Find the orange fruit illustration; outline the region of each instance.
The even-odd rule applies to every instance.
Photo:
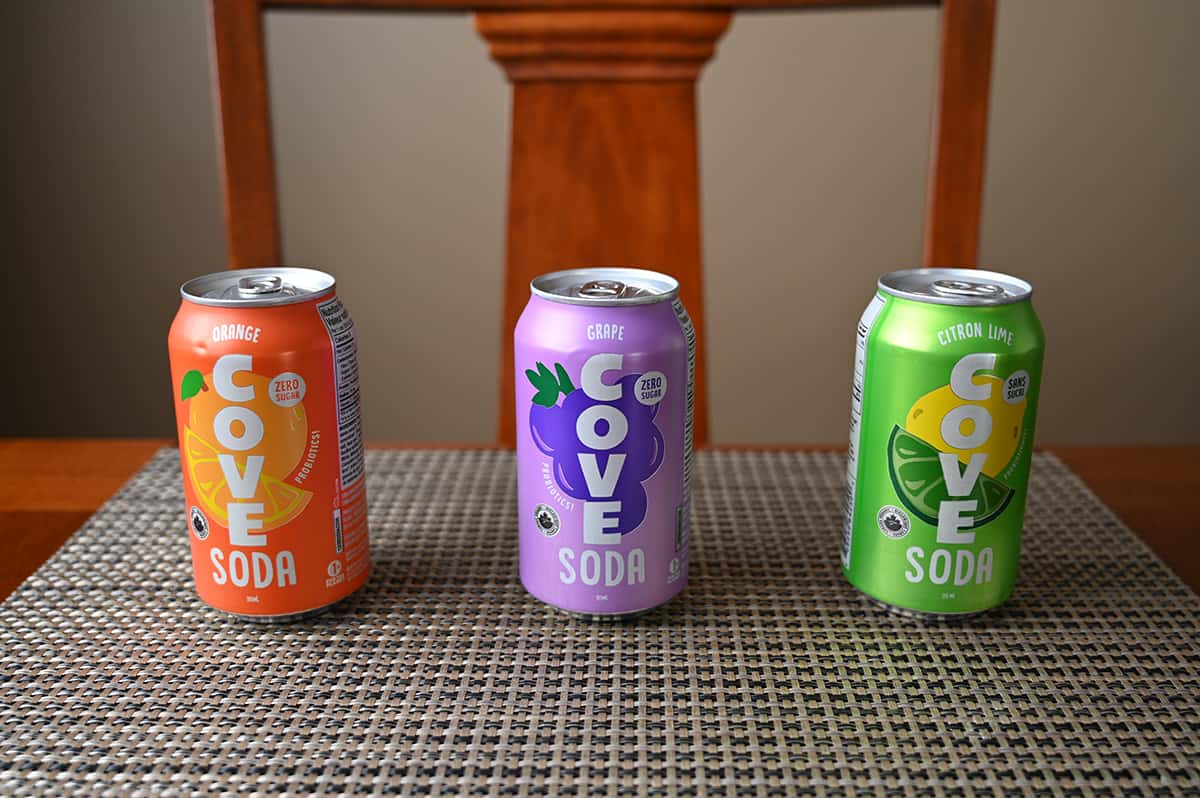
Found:
[[[254,387],[254,398],[247,402],[234,403],[222,398],[210,387],[187,400],[189,413],[182,446],[186,470],[205,512],[224,526],[228,525],[227,505],[234,500],[218,458],[219,453],[232,454],[240,474],[244,473],[248,455],[263,455],[262,472],[254,498],[239,501],[261,502],[264,506],[262,531],[266,531],[284,525],[298,516],[312,499],[312,493],[289,484],[286,480],[300,463],[308,444],[308,428],[303,403],[286,409],[271,402],[268,391],[269,380],[256,374],[240,373],[233,378],[236,385]],[[264,435],[256,446],[241,452],[225,452],[210,441],[217,439],[213,431],[216,414],[223,408],[234,404],[248,408],[257,414],[263,423]],[[235,421],[232,430],[235,435],[242,433],[241,424]],[[204,376],[205,386],[213,386],[212,375]]]
[[[204,374],[204,382],[210,388],[188,399],[188,427],[207,441],[215,441],[214,424],[216,415],[221,409],[235,404],[253,411],[263,421],[264,433],[262,440],[252,449],[242,452],[233,452],[240,468],[244,467],[246,455],[264,455],[263,473],[279,479],[286,479],[299,464],[308,446],[308,425],[303,403],[290,408],[277,406],[270,399],[268,379],[256,374],[243,372],[235,375],[233,381],[238,387],[249,386],[254,387],[254,398],[247,402],[231,402],[222,398],[213,387],[212,374]],[[243,432],[240,422],[234,422],[232,431],[235,435]]]

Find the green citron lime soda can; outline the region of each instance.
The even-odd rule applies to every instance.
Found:
[[[845,578],[873,601],[904,614],[933,618],[959,617],[982,613],[1007,601],[1016,581],[1044,349],[1044,333],[1030,301],[1032,289],[1027,282],[998,272],[940,268],[898,271],[884,275],[858,326],[852,399],[846,505],[841,556]]]

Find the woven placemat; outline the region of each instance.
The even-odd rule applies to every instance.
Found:
[[[84,791],[129,794],[402,792],[416,794],[580,795],[1007,794],[1200,793],[1200,601],[1053,456],[1035,457],[1022,574],[1014,600],[995,614],[960,624],[925,624],[880,613],[842,582],[837,566],[843,457],[824,453],[705,453],[697,459],[692,584],[680,600],[633,623],[603,626],[567,617],[526,597],[517,579],[514,458],[509,452],[371,451],[368,459],[375,572],[366,590],[322,619],[284,627],[262,627],[226,619],[200,605],[192,590],[177,452],[164,449],[0,608],[0,793],[22,795]]]

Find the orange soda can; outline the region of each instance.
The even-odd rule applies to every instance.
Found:
[[[200,598],[217,609],[255,622],[285,622],[315,615],[356,591],[367,579],[370,567],[355,328],[336,292],[333,276],[310,269],[271,267],[220,272],[192,279],[181,287],[182,304],[169,333],[170,360],[195,584]]]

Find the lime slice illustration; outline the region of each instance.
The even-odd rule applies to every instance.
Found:
[[[974,500],[978,503],[974,512],[961,514],[973,519],[973,528],[983,526],[1001,514],[1013,496],[1014,490],[991,476],[981,473],[969,495],[964,497],[951,497],[948,492],[938,455],[938,450],[920,438],[896,426],[889,440],[888,453],[890,475],[897,494],[908,509],[928,524],[937,525],[938,509],[943,500]]]

